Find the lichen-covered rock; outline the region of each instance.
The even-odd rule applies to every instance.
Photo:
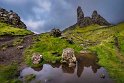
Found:
[[[34,53],[32,57],[32,60],[33,64],[38,64],[43,60],[43,56],[38,53]]]
[[[68,64],[70,68],[71,67],[76,65],[73,64],[76,64],[76,60],[77,61],[74,53],[74,49],[70,48],[67,48],[63,50],[62,57],[62,62],[64,62]]]
[[[27,27],[26,26],[21,20],[17,13],[16,13],[11,10],[10,11],[10,12],[2,8],[0,8],[0,20],[1,22],[9,24],[15,27],[22,28],[26,29]]]
[[[56,37],[60,37],[62,32],[58,29],[55,28],[51,30],[50,35]]]

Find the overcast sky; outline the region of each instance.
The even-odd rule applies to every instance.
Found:
[[[76,10],[78,6],[81,6],[84,12],[85,16],[91,16],[93,10],[97,10],[99,14],[100,14],[107,20],[111,23],[115,23],[114,24],[124,21],[124,0],[0,0],[0,7],[2,7],[8,10],[12,10],[19,14],[19,15],[26,25],[27,25],[28,29],[38,33],[49,31],[53,28],[59,28],[62,30],[67,27],[72,25],[76,23],[77,18],[76,17]]]

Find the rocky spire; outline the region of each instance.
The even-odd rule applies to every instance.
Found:
[[[93,24],[97,24],[103,26],[110,25],[110,23],[105,20],[102,16],[98,14],[96,10],[94,12],[93,10],[92,17],[84,17],[84,14],[80,6],[78,6],[77,11],[77,25],[81,27],[83,27]]]
[[[80,6],[78,6],[77,11],[77,23],[78,23],[84,18],[84,14]]]
[[[98,24],[102,26],[106,25],[110,25],[110,23],[105,20],[102,16],[98,14],[96,10],[94,12],[93,10],[92,16],[92,20],[94,24]]]

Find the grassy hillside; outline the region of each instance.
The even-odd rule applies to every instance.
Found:
[[[78,27],[73,30],[69,30],[64,33],[64,35],[68,36],[69,38],[71,37],[77,44],[81,44],[85,49],[88,49],[94,51],[98,54],[99,62],[100,65],[105,67],[108,71],[111,77],[117,81],[117,83],[123,83],[124,81],[124,23],[121,23],[116,26],[106,27],[102,27],[98,25],[92,25],[84,28],[80,28]]]
[[[63,49],[67,48],[71,48],[75,49],[75,52],[79,52],[81,50],[85,49],[93,51],[97,53],[99,60],[98,64],[99,63],[102,66],[106,68],[112,78],[118,83],[124,83],[124,23],[121,23],[116,26],[108,26],[110,27],[95,25],[91,25],[87,27],[82,28],[78,27],[78,26],[71,30],[66,30],[68,31],[63,32],[62,36],[67,38],[57,37],[53,37],[52,35],[51,37],[49,33],[45,33],[37,36],[33,38],[34,41],[32,45],[25,50],[24,55],[25,62],[30,66],[40,66],[45,62],[51,62],[53,63],[60,62]],[[2,69],[0,69],[0,78],[1,82],[10,83],[18,83],[18,81],[15,76],[17,72],[17,65],[15,64],[11,66],[10,65],[6,66],[4,66],[0,65],[1,68],[2,66]],[[12,27],[9,25],[2,23],[0,23],[0,36],[23,36],[27,35],[32,34],[32,32],[24,29],[16,28]],[[43,55],[43,57],[44,61],[41,64],[37,65],[33,65],[32,62],[31,58],[33,53],[39,53]],[[71,39],[74,43],[72,43],[72,44],[67,41],[67,39]],[[16,45],[19,43],[20,45],[20,39],[18,43],[17,42],[13,43]],[[55,53],[61,56],[54,56]],[[13,74],[12,80],[11,81],[11,75]],[[6,81],[9,80],[10,80],[10,81]],[[9,74],[8,72],[9,70]]]
[[[32,32],[28,30],[25,29],[15,28],[9,25],[4,23],[0,23],[0,36],[22,36],[32,34]]]
[[[19,44],[20,46],[22,42],[23,44],[23,39],[22,35],[23,36],[34,34],[30,31],[25,29],[16,28],[4,23],[1,23],[0,21],[0,38],[2,35],[2,39],[4,36],[22,36],[20,37],[15,38],[17,37],[14,38],[16,39],[9,39],[12,40],[12,43],[6,42],[7,41],[3,42],[4,44],[1,43],[1,40],[0,42],[1,46],[0,44],[0,50],[1,52],[4,48],[5,53],[7,48],[8,50],[9,46],[7,45],[12,45],[9,47],[11,47],[10,49],[16,48]],[[19,65],[17,64],[17,60],[14,61],[16,62],[8,62],[7,66],[6,64],[5,66],[6,62],[5,64],[0,64],[0,83],[23,83],[17,78],[18,74],[18,69]],[[0,56],[0,60],[2,60],[6,58],[1,58],[1,54]],[[5,56],[9,55],[8,54],[7,52]],[[16,49],[18,50],[13,50],[15,51],[20,50]],[[15,57],[18,56],[17,54]],[[11,58],[10,59],[11,61]]]
[[[80,52],[78,51],[82,50],[82,47],[76,44],[69,44],[67,40],[65,39],[57,38],[52,36],[51,37],[49,33],[44,33],[46,34],[42,34],[37,37],[34,38],[34,42],[35,41],[33,45],[30,47],[26,49],[25,54],[25,60],[27,64],[33,66],[32,63],[32,62],[31,58],[33,53],[37,53],[37,52],[43,55],[44,62],[53,62],[51,63],[59,62],[61,60],[61,56],[63,50],[63,49],[68,48],[74,48],[76,52]],[[57,55],[61,55],[59,57],[54,56],[54,53],[57,53]]]
[[[61,35],[68,39],[72,39],[74,43],[75,44],[69,44],[65,39],[57,38],[50,36],[48,33],[42,34],[33,40],[35,40],[35,43],[25,51],[25,59],[26,63],[32,66],[31,58],[33,53],[37,52],[43,55],[45,62],[51,62],[55,63],[56,61],[60,61],[61,59],[61,57],[56,57],[51,53],[55,53],[56,52],[61,55],[64,48],[66,48],[70,47],[75,49],[75,51],[79,52],[80,50],[85,49],[91,50],[96,52],[98,56],[99,60],[99,64],[107,69],[111,77],[118,83],[123,83],[124,81],[124,23],[121,23],[116,26],[108,26],[110,27],[95,25],[91,25],[87,27],[81,28],[78,27],[78,26],[71,30],[63,31],[65,32]]]

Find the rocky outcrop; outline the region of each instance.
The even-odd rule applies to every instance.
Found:
[[[60,37],[62,32],[58,29],[55,28],[51,30],[50,35],[56,37]]]
[[[92,17],[84,17],[84,14],[80,6],[77,8],[77,25],[81,27],[83,27],[93,24],[97,24],[102,26],[109,25],[111,24],[105,20],[102,16],[97,13],[97,11],[93,11]]]
[[[98,14],[96,10],[94,12],[93,10],[92,19],[92,20],[94,24],[98,24],[102,26],[106,25],[110,25],[111,24],[107,22],[102,16]]]
[[[74,49],[70,48],[67,48],[63,50],[62,57],[62,62],[64,62],[68,64],[70,68],[71,67],[72,67],[76,65],[76,61],[77,61],[74,53]]]
[[[8,11],[2,8],[0,8],[0,22],[6,23],[12,25],[14,27],[22,28],[26,29],[27,27],[26,26],[21,20],[17,13],[13,12],[12,10]]]

